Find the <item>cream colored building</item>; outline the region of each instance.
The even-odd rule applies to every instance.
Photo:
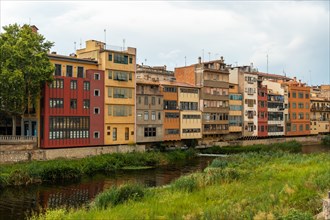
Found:
[[[93,40],[86,41],[86,48],[77,50],[77,54],[78,58],[91,58],[98,61],[99,69],[104,70],[106,75],[105,78],[105,95],[104,118],[105,123],[104,132],[104,145],[135,143],[135,87],[136,53],[136,49],[131,47],[125,48],[106,45],[105,43]]]
[[[311,98],[311,107],[310,111],[311,115],[310,121],[311,120],[310,124],[311,134],[330,133],[330,100],[329,100],[322,98]]]
[[[178,101],[180,112],[180,135],[181,139],[198,139],[202,138],[202,118],[201,120],[202,114],[199,105],[199,101],[200,89],[194,86],[182,83],[178,83]]]

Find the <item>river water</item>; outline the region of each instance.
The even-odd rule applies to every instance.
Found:
[[[134,182],[150,187],[166,185],[183,175],[198,171],[202,171],[215,158],[205,157],[199,157],[179,164],[166,166],[144,170],[131,170],[119,171],[106,174],[96,174],[91,177],[86,177],[74,182],[66,182],[49,185],[45,184],[16,187],[8,187],[0,191],[0,219],[8,220],[25,219],[32,215],[32,213],[42,210],[63,207],[79,207],[87,204],[94,199],[97,194],[113,186],[118,186],[125,183]],[[303,153],[324,152],[330,152],[330,149],[320,145],[303,146]]]

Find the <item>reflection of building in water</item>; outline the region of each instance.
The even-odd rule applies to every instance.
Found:
[[[98,194],[103,191],[104,181],[100,181],[98,182],[93,182],[86,184],[81,184],[78,186],[62,189],[57,189],[49,191],[40,192],[39,197],[39,202],[40,208],[45,209],[51,209],[65,206],[76,207],[80,206],[89,202]]]

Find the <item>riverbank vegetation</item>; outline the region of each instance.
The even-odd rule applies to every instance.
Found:
[[[330,187],[330,154],[290,154],[283,152],[262,152],[258,153],[246,153],[233,155],[229,157],[214,160],[210,166],[203,171],[184,176],[171,183],[168,187],[146,188],[139,186],[129,185],[111,189],[102,193],[86,208],[66,210],[65,209],[49,210],[44,214],[32,217],[35,219],[313,219],[313,216],[321,211],[322,201]],[[118,195],[124,195],[122,200],[118,200]]]
[[[327,135],[323,137],[322,140],[322,144],[330,148],[330,135]]]
[[[201,152],[207,154],[233,154],[240,153],[255,152],[259,153],[260,152],[277,152],[282,151],[280,152],[296,153],[300,153],[302,150],[302,144],[296,141],[289,141],[291,142],[279,143],[274,143],[266,145],[264,144],[259,144],[248,146],[224,146],[226,147],[215,146],[206,149],[202,149]]]
[[[48,161],[34,161],[25,163],[9,164],[0,166],[0,188],[10,185],[25,185],[33,183],[50,182],[55,182],[61,180],[72,180],[77,179],[85,175],[92,175],[98,172],[108,172],[123,169],[137,169],[154,167],[185,160],[195,156],[195,150],[182,151],[178,150],[166,153],[156,152],[137,153],[139,152],[119,154],[121,153],[108,154],[73,160],[64,159],[60,159]]]

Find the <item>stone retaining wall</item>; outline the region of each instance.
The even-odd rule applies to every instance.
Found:
[[[110,146],[94,147],[74,148],[52,149],[40,149],[36,150],[14,151],[0,151],[0,163],[11,163],[28,161],[37,160],[51,160],[59,158],[73,159],[99,155],[104,154],[116,153],[137,152],[145,152],[145,145],[121,145],[119,146]]]

